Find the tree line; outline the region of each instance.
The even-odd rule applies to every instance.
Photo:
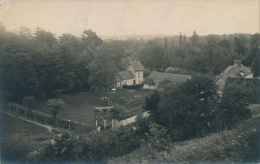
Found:
[[[71,34],[65,34],[58,36],[41,28],[37,28],[33,31],[26,27],[19,28],[18,32],[10,32],[6,30],[4,25],[0,23],[0,75],[1,99],[10,100],[20,102],[27,97],[34,97],[37,99],[43,99],[55,97],[65,94],[80,91],[95,91],[96,93],[113,87],[116,73],[126,69],[130,60],[140,59],[146,69],[145,75],[148,75],[150,71],[155,70],[163,72],[171,66],[175,71],[186,74],[209,73],[213,75],[217,75],[236,59],[242,59],[242,63],[248,66],[252,66],[255,73],[259,75],[259,52],[258,50],[260,34],[248,35],[237,34],[231,35],[217,35],[199,36],[195,31],[191,37],[187,37],[181,34],[176,37],[157,38],[150,40],[137,39],[119,40],[102,40],[96,33],[91,30],[85,30],[80,37],[75,36]]]
[[[26,97],[34,97],[37,99],[42,99],[60,96],[63,94],[79,91],[87,91],[91,90],[95,91],[105,89],[112,86],[115,79],[115,73],[119,70],[124,70],[123,62],[120,60],[131,54],[132,49],[135,50],[136,43],[132,44],[127,42],[111,41],[106,43],[91,30],[85,30],[80,37],[69,34],[64,34],[58,37],[44,29],[38,28],[33,32],[28,28],[24,27],[19,28],[19,33],[8,32],[2,24],[0,26],[0,51],[1,99],[10,100],[20,102]]]
[[[192,37],[187,37],[181,34],[177,37],[178,36],[173,37],[159,38],[152,40],[146,42],[143,47],[139,53],[139,58],[143,63],[145,67],[151,70],[155,70],[163,72],[169,67],[179,68],[186,71],[186,74],[202,73],[203,74],[209,73],[213,75],[217,75],[223,71],[228,65],[232,65],[235,59],[241,60],[244,65],[251,67],[256,67],[259,63],[256,59],[259,55],[258,47],[260,46],[260,36],[258,33],[253,35],[245,34],[216,35],[200,36],[194,31]]]

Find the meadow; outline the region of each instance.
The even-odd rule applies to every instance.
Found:
[[[119,89],[114,92],[107,92],[96,94],[89,92],[81,92],[73,94],[65,95],[61,98],[64,102],[64,106],[62,111],[57,115],[57,118],[67,119],[75,122],[79,122],[83,124],[93,126],[95,122],[94,119],[95,115],[94,111],[94,107],[99,106],[114,106],[123,112],[130,116],[133,111],[138,111],[144,104],[145,97],[148,93],[148,91],[139,89],[133,90],[123,89]],[[47,107],[47,101],[38,102],[34,105],[34,109],[44,113],[51,114]],[[103,101],[102,99],[103,96]]]

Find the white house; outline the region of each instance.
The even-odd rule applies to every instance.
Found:
[[[143,71],[145,70],[143,66],[140,61],[130,61],[130,64],[127,70],[128,71],[124,71],[118,72],[118,76],[116,76],[117,87],[122,87],[124,85],[129,86],[141,84],[143,83]]]

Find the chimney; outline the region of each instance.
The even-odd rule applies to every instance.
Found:
[[[234,60],[234,65],[239,65],[237,66],[241,67],[241,60]]]

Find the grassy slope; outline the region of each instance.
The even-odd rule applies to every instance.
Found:
[[[48,144],[53,137],[53,135],[48,132],[45,128],[33,124],[10,116],[1,112],[0,113],[0,119],[1,117],[0,126],[0,139],[2,162],[6,161],[7,163],[11,162],[20,161],[26,160],[28,153],[39,150],[41,148],[42,148]]]
[[[168,152],[163,152],[159,153],[154,150],[150,150],[150,148],[145,145],[139,149],[132,153],[119,158],[107,160],[110,163],[148,163],[171,162],[177,163],[182,162],[212,162],[235,161],[247,161],[254,162],[259,161],[260,153],[259,155],[260,141],[260,128],[259,130],[260,122],[260,105],[254,107],[253,111],[254,117],[237,127],[232,130],[229,130],[209,135],[208,137],[194,139],[187,141],[174,143],[170,143],[172,149]]]

